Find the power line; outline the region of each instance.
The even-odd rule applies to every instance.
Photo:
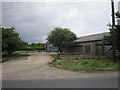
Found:
[[[71,3],[55,3],[51,4],[47,3],[43,4],[42,3],[36,4],[38,3],[31,5],[24,6],[14,7],[16,6],[8,7],[4,7],[4,6],[1,8],[6,9],[10,9],[23,8],[33,7],[40,6],[38,7],[51,6],[62,5],[66,5],[79,4],[78,2],[73,2]]]
[[[30,5],[34,4],[32,5],[37,4],[42,4],[53,3],[57,3],[55,2],[45,2],[37,3],[25,2],[13,2],[15,3],[11,2],[6,2],[8,3],[4,2],[6,3],[3,2],[3,6],[6,7],[16,6],[21,5]]]
[[[47,3],[31,3],[33,4],[23,3],[25,4],[20,4],[22,5],[26,4],[30,6],[37,5],[43,5],[50,4],[48,5],[60,4],[77,4],[75,3],[49,3],[51,4]],[[3,7],[8,8],[12,7],[11,6],[7,6],[3,5]],[[16,6],[17,5],[18,7],[17,3],[16,5],[12,5],[12,6]]]

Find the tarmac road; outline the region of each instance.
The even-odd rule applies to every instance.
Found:
[[[92,78],[70,78],[54,79],[50,79],[34,80],[3,80],[3,88],[118,88],[118,77],[100,77],[98,78],[94,77]]]

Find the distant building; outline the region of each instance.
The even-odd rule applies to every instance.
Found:
[[[102,33],[90,35],[81,37],[76,40],[76,44],[72,46],[68,47],[64,50],[64,53],[70,53],[77,54],[92,55],[110,55],[110,51],[112,50],[110,50],[112,46],[109,44],[105,43],[103,39],[105,35],[106,36],[110,35],[110,33],[108,32],[104,32],[106,33]]]
[[[47,41],[45,45],[45,48],[46,52],[57,52],[59,50]]]

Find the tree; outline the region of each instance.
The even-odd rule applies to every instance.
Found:
[[[2,27],[1,31],[2,29],[2,52],[7,52],[9,55],[13,53],[14,51],[19,50],[24,48],[26,44],[26,42],[22,41],[20,38],[18,33],[16,32],[14,27],[6,28]]]
[[[43,49],[45,48],[45,44],[43,43],[32,43],[28,45],[29,48],[34,49],[40,49],[38,50]]]
[[[62,52],[64,48],[65,49],[68,45],[69,46],[73,44],[74,44],[74,43],[77,38],[76,34],[72,32],[67,28],[62,28],[56,27],[58,28],[54,28],[54,31],[53,29],[49,35],[48,35],[47,39],[50,43],[51,44],[56,47],[57,47],[59,52]]]
[[[120,20],[120,12],[118,11],[119,12],[115,13],[117,20],[117,25],[115,25],[115,30],[116,34],[115,32],[116,40],[117,44],[116,42],[116,48],[118,51],[119,53],[120,51],[120,22],[119,24]],[[105,36],[104,40],[109,43],[112,44],[112,25],[111,24],[107,25],[111,28],[109,28],[110,32],[110,36]]]

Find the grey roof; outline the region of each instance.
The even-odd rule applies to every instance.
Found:
[[[90,41],[101,40],[105,37],[103,36],[107,36],[111,34],[109,32],[105,32],[103,33],[95,34],[86,36],[80,37],[75,41],[78,42],[85,42]]]

